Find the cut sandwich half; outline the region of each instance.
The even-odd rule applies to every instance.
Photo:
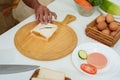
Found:
[[[57,25],[51,24],[50,23],[46,25],[47,24],[43,24],[39,23],[36,27],[31,30],[32,34],[33,32],[34,34],[39,36],[47,40],[51,37],[52,37],[52,36],[55,32],[57,29]]]
[[[50,80],[52,79],[42,78],[32,78],[32,80]]]
[[[46,79],[57,80],[65,80],[65,73],[63,72],[58,71],[45,68],[41,68],[40,72],[39,73],[38,78],[46,78],[44,79],[48,78]]]
[[[40,68],[42,69],[37,69],[33,74],[30,79],[31,80],[72,80],[70,78],[66,77],[65,73],[63,72],[58,71],[45,68]]]

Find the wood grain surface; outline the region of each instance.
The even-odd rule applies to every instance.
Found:
[[[48,41],[47,41],[43,39],[38,35],[36,35],[30,32],[38,23],[39,22],[31,22],[23,26],[17,31],[15,36],[14,38],[14,42],[16,47],[20,53],[30,58],[37,60],[43,60],[45,61],[58,59],[66,56],[71,53],[76,46],[77,42],[77,38],[76,34],[73,30],[73,29],[68,26],[67,24],[75,20],[76,18],[75,16],[71,15],[67,15],[65,19],[61,22],[55,21],[52,23],[55,24],[59,27],[58,28],[56,31]]]

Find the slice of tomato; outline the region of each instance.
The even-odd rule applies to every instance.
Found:
[[[97,68],[95,66],[88,64],[81,64],[80,67],[83,71],[89,74],[96,74],[97,72]]]

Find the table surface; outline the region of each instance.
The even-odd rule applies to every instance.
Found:
[[[17,30],[24,25],[30,22],[35,21],[35,15],[33,15],[31,16],[17,25],[12,28],[8,31],[1,35],[0,36],[0,64],[31,64],[38,65],[42,67],[50,68],[56,70],[62,71],[66,73],[66,75],[72,79],[73,80],[100,80],[119,80],[120,78],[120,72],[116,75],[111,78],[111,77],[105,79],[99,78],[94,78],[86,75],[78,71],[74,66],[72,62],[71,55],[72,53],[65,57],[57,60],[49,61],[39,61],[30,59],[22,55],[16,48],[14,44],[14,37]],[[49,5],[48,4],[49,9],[55,12],[58,16],[57,20],[60,21],[62,21],[67,14],[71,14],[77,17],[77,20],[69,24],[69,25],[76,33],[78,38],[78,42],[77,46],[83,43],[91,42],[95,42],[100,43],[90,38],[85,35],[85,29],[87,24],[88,24],[97,17],[97,16],[101,14],[97,11],[91,16],[89,17],[84,17],[80,15],[75,3],[74,4],[73,0],[55,0],[54,2]],[[4,75],[0,75],[0,80],[14,80],[18,79],[25,80],[29,80],[30,77],[34,70],[31,70],[31,71],[20,73]],[[113,48],[120,56],[120,39]]]

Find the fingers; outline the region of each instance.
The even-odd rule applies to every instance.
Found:
[[[56,13],[52,12],[52,16],[54,16],[54,19],[57,19],[57,17]]]
[[[41,7],[37,8],[36,12],[35,10],[36,15],[36,19],[43,24],[46,24],[52,22],[53,16],[55,20],[56,18],[57,20],[57,15],[53,12],[51,12],[48,8],[44,6],[39,6]]]
[[[49,21],[49,15],[50,11],[46,8],[44,10],[44,15],[42,16],[45,24],[47,24]]]
[[[49,23],[51,23],[54,16],[54,19],[57,19],[57,15],[53,12],[50,12],[49,17]]]
[[[35,10],[36,18],[36,20],[42,23],[44,22],[42,18],[43,18],[43,8],[44,7],[40,6]]]

